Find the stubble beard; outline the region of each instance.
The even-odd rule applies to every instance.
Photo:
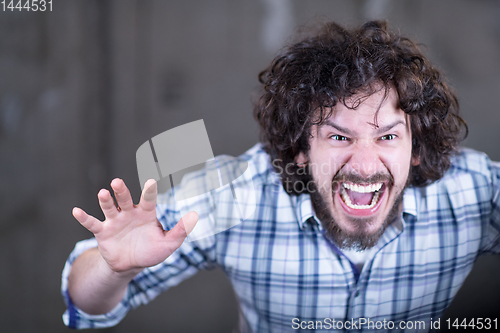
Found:
[[[360,251],[374,247],[389,225],[393,224],[397,219],[401,218],[402,206],[404,191],[409,185],[409,175],[405,185],[399,192],[390,211],[381,226],[374,232],[368,232],[366,228],[376,223],[376,219],[371,217],[355,218],[349,218],[348,223],[353,226],[354,231],[347,231],[342,229],[337,222],[330,211],[325,199],[329,197],[323,188],[317,186],[316,182],[312,180],[310,195],[313,207],[317,217],[318,217],[325,232],[326,237],[332,241],[341,249]],[[336,177],[331,183],[341,184],[340,177]],[[387,191],[394,189],[394,185],[390,185],[386,190]],[[332,189],[332,199],[335,194]],[[389,183],[393,184],[392,178]]]

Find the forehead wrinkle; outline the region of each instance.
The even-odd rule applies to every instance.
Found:
[[[399,101],[397,97],[393,100],[390,98],[391,92],[394,92],[393,88],[385,89],[383,87],[370,94],[362,95],[364,94],[356,94],[360,97],[357,98],[358,103],[355,108],[347,106],[347,103],[351,102],[352,103],[356,95],[344,101],[343,104],[346,108],[353,112],[357,112],[361,104],[367,104],[366,100],[377,94],[382,94],[380,101],[373,103],[367,102],[375,109],[373,117],[373,122],[367,122],[367,124],[372,126],[375,130],[377,128],[376,135],[387,131],[400,124],[400,123],[407,127],[409,123],[409,118],[407,114],[399,108]],[[379,115],[383,107],[387,107],[387,103],[395,102],[394,108],[404,113],[404,118],[397,120],[390,124],[381,127],[379,123]],[[356,134],[356,130],[350,129],[342,126],[332,121],[332,119],[336,113],[337,109],[338,108],[332,107],[332,114],[327,118],[323,120],[320,124],[316,125],[316,131],[319,135],[319,131],[325,126],[329,126],[341,132],[352,136]]]

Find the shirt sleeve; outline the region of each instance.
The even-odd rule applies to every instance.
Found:
[[[147,304],[162,292],[192,276],[201,269],[212,269],[216,267],[215,252],[215,238],[213,236],[190,242],[187,240],[170,256],[163,262],[155,266],[146,268],[131,281],[123,298],[109,313],[98,315],[89,315],[74,305],[69,296],[67,287],[69,274],[74,260],[82,253],[89,249],[97,246],[97,242],[94,238],[78,242],[66,262],[62,275],[61,289],[67,308],[63,316],[63,323],[69,327],[77,329],[92,328],[102,328],[116,325],[124,318],[128,311],[137,307],[142,304]],[[168,193],[161,196],[161,204],[157,204],[157,217],[166,230],[170,230],[181,217],[181,211],[175,209],[172,199]]]
[[[490,162],[490,168],[492,180],[492,192],[491,211],[489,225],[487,226],[486,235],[487,243],[486,241],[485,252],[500,253],[500,162]]]

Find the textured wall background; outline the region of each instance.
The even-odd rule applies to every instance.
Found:
[[[76,205],[101,218],[95,194],[115,177],[122,177],[128,184],[136,201],[141,194],[135,165],[135,151],[144,141],[165,130],[201,118],[205,121],[214,152],[237,155],[251,147],[258,139],[257,127],[251,116],[251,96],[257,85],[257,75],[271,60],[276,52],[299,25],[331,19],[343,24],[355,25],[369,19],[386,18],[391,26],[427,45],[427,53],[446,73],[459,94],[463,115],[470,125],[470,135],[465,144],[488,153],[494,160],[500,160],[500,110],[500,0],[241,0],[190,1],[130,0],[53,0],[53,12],[0,12],[0,325],[5,332],[67,332],[60,319],[65,307],[59,292],[61,268],[75,241],[92,236],[71,217],[71,208]],[[102,332],[230,332],[236,323],[237,308],[233,293],[222,271],[201,273],[164,294],[152,303],[133,312],[119,325]],[[497,316],[500,311],[500,259],[495,256],[482,258],[447,313],[451,317],[474,317]]]

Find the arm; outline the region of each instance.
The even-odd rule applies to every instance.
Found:
[[[111,311],[123,297],[129,283],[140,270],[132,270],[129,272],[116,272],[111,269],[101,255],[97,247],[86,251],[76,259],[71,270],[68,281],[68,291],[75,305],[89,314],[102,314]]]
[[[492,173],[492,180],[493,188],[492,192],[491,211],[489,224],[487,228],[487,234],[485,238],[489,241],[485,249],[489,252],[500,254],[500,162],[490,162],[491,164],[490,169]]]
[[[74,217],[85,227],[94,234],[99,247],[87,250],[74,261],[68,279],[68,293],[73,303],[82,310],[90,314],[101,314],[109,311],[120,302],[127,288],[128,283],[140,272],[146,267],[154,266],[162,262],[179,247],[197,222],[198,217],[196,213],[188,213],[169,231],[164,231],[156,216],[156,183],[152,180],[146,182],[139,204],[134,206],[129,192],[122,179],[115,179],[111,184],[114,191],[118,207],[116,207],[108,190],[101,190],[98,195],[99,203],[106,219],[103,223],[77,207],[73,211]]]

